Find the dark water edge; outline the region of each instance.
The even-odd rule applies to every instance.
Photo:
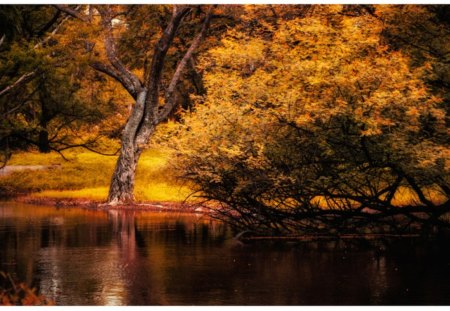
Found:
[[[63,209],[14,203],[0,203],[0,270],[5,271],[35,287],[43,294],[55,300],[58,305],[450,305],[450,241],[446,239],[427,241],[419,239],[401,239],[308,242],[260,242],[242,245],[231,240],[233,233],[226,225],[203,216],[177,213],[100,211],[91,211],[77,208]]]

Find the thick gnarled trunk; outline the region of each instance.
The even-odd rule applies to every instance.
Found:
[[[108,197],[108,201],[109,205],[115,205],[134,202],[135,173],[137,164],[140,154],[133,146],[122,146],[121,153],[118,159],[111,181]]]
[[[139,93],[131,114],[123,131],[120,154],[111,180],[108,198],[108,203],[111,205],[115,205],[134,201],[134,195],[135,173],[138,160],[141,152],[136,142],[137,132],[141,123],[142,118],[144,114],[144,106],[147,93],[145,89]]]

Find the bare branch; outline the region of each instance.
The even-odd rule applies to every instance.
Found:
[[[144,84],[148,93],[145,103],[145,110],[143,119],[140,123],[136,139],[137,144],[146,144],[157,123],[157,119],[159,100],[159,86],[164,65],[164,61],[168,50],[173,41],[176,32],[183,18],[190,12],[191,8],[187,6],[175,6],[173,8],[173,12],[170,20],[160,39],[155,46],[151,62],[146,61],[146,63],[151,65],[145,67],[144,80]]]
[[[53,5],[59,10],[62,11],[67,14],[71,16],[81,20],[85,22],[89,22],[89,18],[86,16],[77,11],[77,9],[73,9],[66,5],[61,5],[55,4],[57,5]]]
[[[211,20],[212,16],[211,12],[212,12],[213,7],[210,7],[201,29],[200,31],[194,39],[189,48],[177,66],[176,70],[168,87],[166,91],[166,102],[163,108],[158,117],[158,122],[165,120],[174,108],[176,104],[174,94],[176,87],[179,82],[182,73],[188,63],[196,50],[205,36]]]
[[[2,90],[0,92],[0,96],[2,96],[10,92],[14,89],[26,83],[35,77],[37,73],[36,69],[35,71],[29,72],[24,74],[12,84],[11,84]]]
[[[127,91],[134,96],[132,97],[136,98],[137,94],[142,90],[142,84],[138,77],[128,70],[125,66],[121,61],[118,56],[117,48],[113,37],[112,26],[112,14],[110,6],[105,7],[101,6],[97,6],[96,8],[100,15],[102,19],[102,25],[105,32],[105,46],[106,52],[108,59],[111,64],[116,70],[115,75],[111,77],[113,77],[126,87]]]
[[[104,73],[109,76],[113,78],[117,81],[123,85],[123,86],[136,101],[138,93],[138,91],[137,93],[134,87],[129,87],[129,84],[125,83],[125,80],[123,80],[120,72],[113,67],[109,65],[103,63],[97,62],[92,62],[90,65],[91,67],[100,72]]]

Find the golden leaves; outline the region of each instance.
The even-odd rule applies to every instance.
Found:
[[[255,38],[236,31],[230,31],[220,47],[210,50],[201,60],[207,94],[198,107],[196,113],[186,118],[184,128],[189,128],[178,141],[183,160],[186,165],[193,159],[218,164],[217,169],[233,169],[233,163],[243,163],[254,169],[263,168],[267,163],[267,146],[281,144],[283,123],[303,130],[316,137],[314,143],[323,148],[322,152],[332,158],[334,151],[327,144],[328,135],[343,134],[332,128],[346,128],[350,139],[372,138],[382,142],[384,148],[401,155],[407,154],[415,159],[416,163],[435,163],[447,155],[433,143],[423,138],[420,144],[424,149],[419,153],[417,136],[423,128],[424,119],[432,117],[434,130],[444,133],[446,113],[440,106],[442,99],[430,94],[423,79],[432,66],[429,62],[423,67],[411,69],[409,58],[399,51],[393,51],[383,44],[380,35],[384,26],[382,22],[371,16],[349,17],[344,16],[326,17],[320,15],[283,21],[270,39]],[[214,179],[218,176],[209,169],[205,169]]]

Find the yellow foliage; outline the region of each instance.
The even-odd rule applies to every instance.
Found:
[[[206,185],[214,192],[215,186],[226,193],[220,195],[232,197],[252,187],[258,193],[258,180],[249,180],[239,172],[249,170],[253,175],[247,178],[260,179],[274,186],[274,193],[283,191],[282,186],[298,185],[296,178],[301,179],[309,172],[307,168],[295,168],[296,158],[301,158],[303,152],[309,155],[314,151],[301,149],[303,142],[316,146],[319,158],[326,157],[330,162],[338,151],[329,146],[335,135],[341,135],[338,140],[359,146],[361,141],[369,139],[377,149],[376,156],[385,155],[409,171],[420,170],[426,167],[430,172],[448,169],[449,158],[448,149],[428,137],[416,138],[422,128],[423,120],[432,116],[434,129],[446,133],[445,125],[446,114],[441,98],[431,93],[425,82],[430,66],[411,66],[411,58],[400,51],[395,51],[386,44],[382,37],[385,26],[382,20],[369,14],[350,16],[335,13],[340,11],[341,7],[324,6],[307,18],[280,20],[270,36],[259,35],[250,36],[244,31],[229,31],[219,47],[210,50],[201,58],[199,67],[203,70],[207,95],[195,100],[200,103],[194,113],[185,116],[184,124],[173,130],[174,136],[170,144],[178,153],[173,167],[199,183],[199,189]],[[341,164],[339,180],[364,184],[366,177],[379,188],[387,186],[371,179],[375,176],[366,176],[363,169],[352,167],[346,171],[347,163]],[[393,204],[401,206],[419,202],[411,189],[402,185],[393,198]],[[280,172],[272,168],[274,159],[268,156],[280,157],[281,164],[286,164]],[[430,200],[440,202],[442,198],[437,191],[429,190]],[[260,200],[276,205],[273,197]],[[290,141],[298,144],[291,155]],[[287,123],[293,132],[282,132]],[[376,171],[382,178],[391,179],[381,171]],[[296,200],[288,198],[281,206]],[[274,145],[282,150],[270,150]],[[333,177],[326,181],[333,185]],[[343,202],[335,202],[335,209]],[[247,10],[258,10],[250,6]],[[293,161],[294,167],[287,165]],[[300,193],[305,189],[295,189]]]

